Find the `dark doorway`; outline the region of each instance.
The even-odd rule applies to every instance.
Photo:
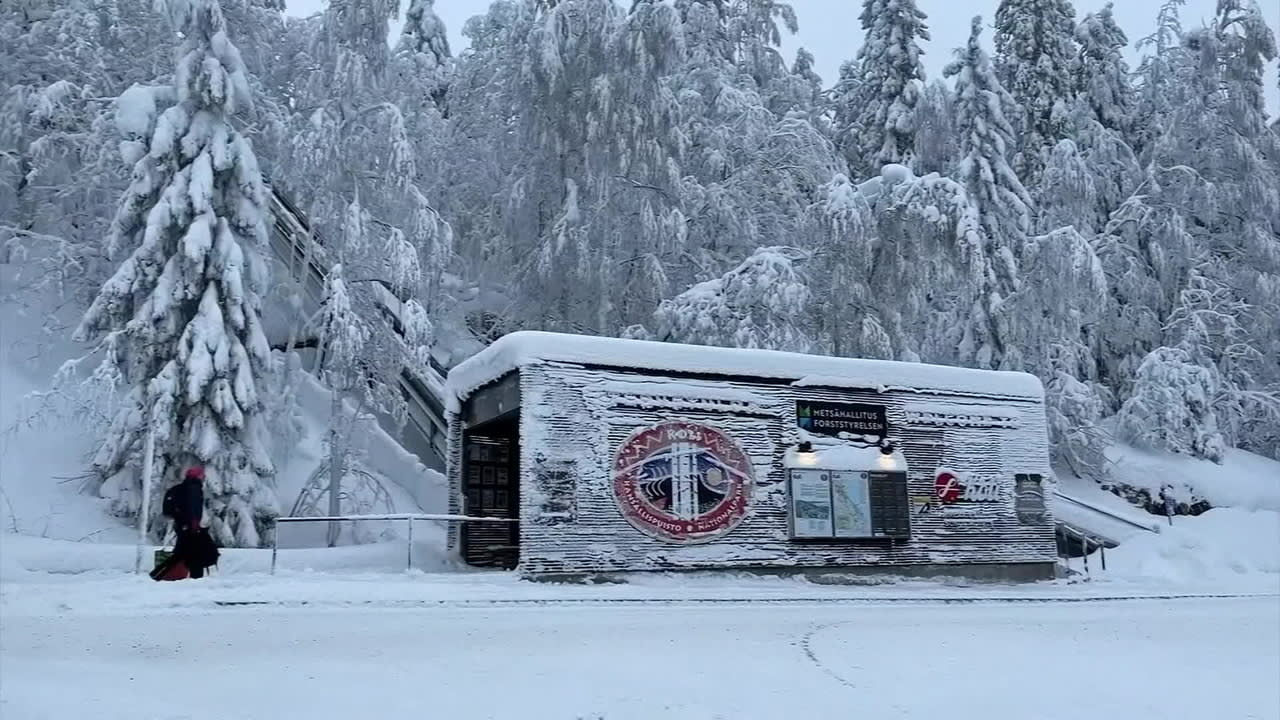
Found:
[[[518,416],[498,419],[464,432],[462,481],[465,503],[464,511],[467,515],[519,519],[519,465]],[[515,568],[519,559],[519,523],[467,522],[461,527],[461,549],[463,558],[469,565],[508,568]]]

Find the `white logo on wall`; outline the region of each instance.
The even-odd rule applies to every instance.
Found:
[[[935,494],[939,502],[944,505],[960,502],[996,502],[1000,500],[1002,481],[999,476],[982,476],[940,466],[935,473]]]

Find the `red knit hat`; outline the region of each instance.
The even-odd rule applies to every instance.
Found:
[[[187,469],[185,473],[185,479],[193,479],[204,480],[205,476],[204,467],[197,465]]]

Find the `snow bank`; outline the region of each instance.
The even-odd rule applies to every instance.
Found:
[[[5,582],[46,580],[51,576],[76,576],[82,579],[110,577],[134,573],[136,547],[131,544],[80,543],[6,533],[0,535],[0,579]],[[382,542],[333,548],[281,549],[278,555],[277,566],[279,572],[366,573],[402,573],[409,568],[408,547],[402,538]],[[445,551],[444,527],[438,523],[419,521],[414,526],[413,570],[438,573],[455,567]],[[223,549],[216,574],[233,576],[262,574],[270,571],[271,551],[266,549]],[[144,549],[143,568],[150,569],[153,559],[154,546]]]
[[[1039,379],[1026,373],[991,371],[903,362],[843,358],[754,349],[729,348],[527,331],[508,334],[449,372],[448,387],[452,395],[463,399],[476,389],[524,365],[558,362],[647,370],[701,373],[726,376],[750,376],[792,381],[800,384],[884,389],[937,390],[1019,398],[1040,399],[1044,393]]]
[[[1248,510],[1280,511],[1280,462],[1241,450],[1229,449],[1222,464],[1169,453],[1142,450],[1123,445],[1116,445],[1108,449],[1107,455],[1112,464],[1111,473],[1115,481],[1132,487],[1147,489],[1153,498],[1158,497],[1161,487],[1168,484],[1173,486],[1175,497],[1181,502],[1190,502],[1193,492],[1215,507],[1227,507]]]
[[[1178,516],[1158,534],[1140,533],[1107,554],[1108,578],[1144,581],[1156,580],[1179,585],[1217,583],[1255,579],[1263,586],[1280,592],[1280,512],[1217,508],[1195,517]]]

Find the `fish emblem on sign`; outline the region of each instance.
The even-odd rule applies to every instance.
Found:
[[[635,431],[619,448],[614,458],[613,491],[620,513],[634,528],[661,541],[681,544],[705,542],[721,536],[735,528],[745,516],[754,485],[753,471],[749,458],[732,438],[715,428],[692,422],[671,421]]]

